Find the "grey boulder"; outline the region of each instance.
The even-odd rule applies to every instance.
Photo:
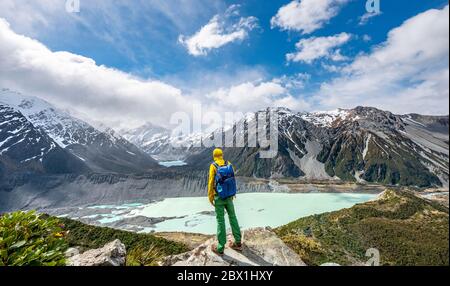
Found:
[[[81,254],[75,255],[68,258],[67,266],[124,266],[126,261],[126,249],[124,244],[120,240],[116,240],[112,242],[107,244],[103,248],[89,250]]]
[[[218,243],[216,239],[211,239],[190,252],[178,255],[166,257],[160,265],[167,266],[306,266],[299,256],[291,249],[268,228],[257,228],[247,230],[243,232],[243,248],[241,253],[227,247],[223,256],[216,255],[211,248]],[[231,235],[228,240],[232,240]]]

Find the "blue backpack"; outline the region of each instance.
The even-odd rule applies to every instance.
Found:
[[[218,194],[221,199],[226,199],[235,196],[237,192],[237,186],[234,171],[232,165],[227,162],[224,166],[220,166],[216,163],[213,163],[217,170],[215,178],[216,190]]]

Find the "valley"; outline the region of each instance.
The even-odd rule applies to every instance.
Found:
[[[285,108],[261,110],[235,123],[232,128],[219,130],[212,134],[195,134],[185,137],[173,136],[169,130],[149,123],[139,128],[116,131],[107,127],[90,124],[35,97],[23,95],[4,88],[0,93],[0,213],[22,210],[36,210],[59,218],[76,228],[111,234],[120,233],[120,237],[162,242],[161,247],[172,245],[178,250],[161,250],[167,254],[181,255],[182,251],[198,247],[215,232],[215,212],[206,199],[208,169],[213,148],[197,147],[199,140],[213,136],[238,139],[238,125],[257,125],[258,114],[277,114],[278,152],[274,158],[260,158],[261,147],[223,147],[226,157],[235,167],[239,192],[235,202],[242,229],[251,233],[268,227],[274,240],[284,248],[288,246],[310,266],[332,261],[347,265],[362,264],[362,250],[373,242],[389,253],[385,263],[391,265],[414,264],[448,264],[448,257],[442,257],[449,232],[441,222],[448,220],[449,183],[448,170],[449,157],[448,116],[397,115],[370,107],[360,107],[327,112],[294,112]],[[415,261],[407,248],[407,256],[390,250],[407,238],[400,238],[392,244],[381,243],[376,237],[397,227],[402,228],[411,238],[411,246],[421,242],[428,256]],[[433,239],[410,228],[422,224],[426,232],[436,233],[437,253],[430,253]],[[244,139],[257,135],[244,128]],[[184,148],[176,148],[171,144],[183,141]],[[334,216],[344,217],[344,222],[333,221]],[[99,243],[93,244],[85,237],[87,245],[98,247]],[[369,231],[368,236],[361,232],[363,228]],[[388,213],[382,202],[388,202]],[[386,189],[393,194],[386,198]],[[403,207],[407,209],[407,218],[403,213]],[[329,237],[336,234],[335,241]]]
[[[197,233],[209,235],[214,234],[216,230],[214,209],[204,197],[182,197],[180,198],[169,198],[147,204],[140,203],[113,205],[93,205],[85,207],[52,209],[42,210],[49,214],[78,220],[90,224],[143,233],[164,232],[180,232]],[[368,201],[376,198],[377,194],[345,193],[306,193],[300,194],[278,193],[246,193],[238,195],[235,201],[235,207],[240,220],[240,225],[243,230],[258,227],[277,227],[302,217],[351,207],[356,204]]]

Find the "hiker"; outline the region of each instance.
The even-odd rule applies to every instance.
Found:
[[[235,211],[233,201],[236,195],[237,189],[233,166],[223,158],[223,151],[220,149],[215,149],[213,153],[214,162],[210,166],[208,186],[208,197],[210,202],[215,208],[217,223],[217,231],[218,245],[213,247],[212,251],[219,255],[223,255],[227,240],[227,236],[225,222],[225,209],[227,212],[234,238],[234,242],[231,242],[229,246],[233,249],[238,251],[242,251],[241,237],[241,233]]]

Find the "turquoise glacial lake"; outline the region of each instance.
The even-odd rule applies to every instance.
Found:
[[[185,166],[188,164],[183,161],[161,161],[160,160],[159,165],[169,168],[172,167]]]
[[[293,221],[299,218],[322,213],[329,212],[351,207],[356,204],[366,202],[375,198],[377,194],[335,193],[303,193],[299,194],[277,193],[249,193],[247,194],[239,194],[235,200],[235,207],[239,222],[242,229],[257,227],[277,227]],[[216,231],[216,222],[214,209],[209,203],[206,197],[194,197],[192,198],[172,198],[146,205],[141,205],[127,213],[126,217],[142,216],[151,217],[168,217],[172,218],[157,224],[153,227],[149,228],[145,228],[143,232],[187,232],[209,234],[214,234]],[[227,226],[229,226],[227,218]]]

